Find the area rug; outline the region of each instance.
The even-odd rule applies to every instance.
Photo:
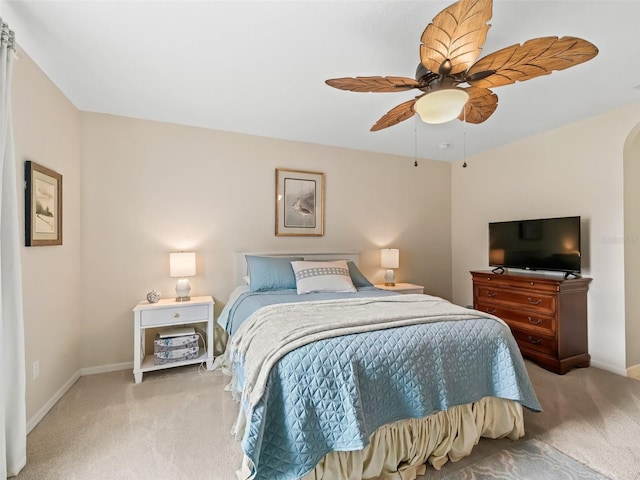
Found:
[[[498,480],[606,480],[610,480],[608,478],[541,441],[531,439],[526,441],[514,443],[514,445],[491,455],[450,475],[443,477],[447,480]]]

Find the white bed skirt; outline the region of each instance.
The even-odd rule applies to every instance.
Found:
[[[446,411],[440,412],[421,419],[409,419],[382,426],[371,435],[369,445],[360,451],[338,452],[330,452],[318,463],[313,471],[304,476],[301,480],[415,480],[417,476],[426,474],[427,462],[438,470],[449,460],[454,462],[469,455],[481,437],[493,439],[507,437],[514,440],[524,436],[524,427],[522,406],[517,402],[488,396],[477,402],[453,407]],[[242,479],[250,478],[245,456],[244,466],[237,476]]]

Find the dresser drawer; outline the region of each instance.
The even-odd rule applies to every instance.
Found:
[[[500,306],[493,303],[480,300],[478,304],[478,310],[494,315],[502,319],[511,326],[519,329],[551,336],[555,335],[556,329],[556,321],[554,316],[541,315],[536,313],[512,309]]]
[[[515,306],[531,312],[553,315],[556,310],[556,299],[554,295],[542,294],[536,291],[526,292],[481,286],[476,286],[476,297],[479,303],[490,303],[496,305]]]
[[[204,322],[208,320],[208,305],[194,305],[192,306],[178,306],[142,311],[140,321],[142,327],[153,325],[157,326],[173,324],[177,324],[183,322],[196,322],[200,320]]]
[[[555,337],[542,335],[521,330],[512,327],[512,333],[524,354],[526,350],[537,352],[552,356],[555,356],[557,352]]]
[[[528,290],[533,290],[550,294],[556,294],[559,290],[559,286],[557,281],[551,280],[541,280],[530,277],[522,278],[506,275],[474,275],[474,285],[480,285],[489,288],[496,288]]]

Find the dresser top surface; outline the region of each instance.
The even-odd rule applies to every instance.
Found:
[[[478,270],[476,271],[470,271],[473,277],[485,277],[488,279],[502,279],[506,281],[525,281],[541,283],[551,283],[556,284],[560,283],[565,284],[588,284],[593,280],[587,277],[565,278],[562,275],[536,272],[515,272],[495,273],[490,270]]]

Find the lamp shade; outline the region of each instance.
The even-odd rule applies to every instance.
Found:
[[[196,273],[196,256],[195,252],[181,252],[177,253],[170,253],[170,277],[185,277],[194,276]]]
[[[453,120],[459,116],[464,106],[468,100],[469,96],[464,90],[457,88],[445,88],[447,89],[438,90],[431,92],[419,98],[414,105],[414,110],[420,117],[423,122],[433,124],[438,124],[447,122]]]
[[[399,249],[381,249],[381,267],[390,269],[399,267]]]

